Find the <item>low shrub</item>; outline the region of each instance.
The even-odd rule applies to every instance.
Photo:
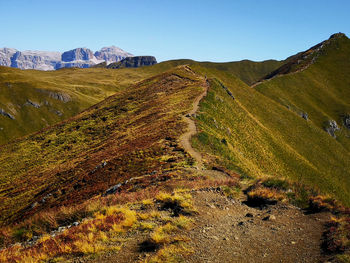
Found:
[[[332,253],[341,253],[347,250],[349,250],[350,246],[350,217],[343,217],[339,218],[333,217],[326,225],[327,229],[323,236],[323,248],[325,252]]]
[[[186,215],[190,215],[195,213],[196,211],[193,206],[192,201],[192,196],[189,194],[182,194],[174,193],[172,194],[161,192],[156,197],[157,202],[160,204],[160,210],[171,210],[173,214],[173,216]]]
[[[258,187],[253,189],[248,192],[247,195],[248,198],[246,202],[247,205],[253,207],[263,207],[267,205],[271,205],[275,204],[279,201],[284,201],[285,199],[285,195],[284,195],[277,190],[273,188],[265,188],[260,186]]]
[[[311,196],[309,199],[309,210],[313,212],[329,211],[333,213],[346,212],[345,210],[346,210],[338,201],[333,198],[329,196],[326,196],[319,195],[315,196]]]

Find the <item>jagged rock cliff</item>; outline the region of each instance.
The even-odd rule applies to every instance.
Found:
[[[137,56],[133,57],[128,57],[124,59],[119,62],[108,65],[107,68],[111,68],[115,69],[120,68],[128,68],[132,67],[136,68],[137,67],[148,66],[156,64],[157,62],[156,58],[152,56]]]

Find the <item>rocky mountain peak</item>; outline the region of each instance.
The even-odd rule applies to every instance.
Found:
[[[77,48],[72,50],[64,52],[61,57],[62,61],[65,62],[71,62],[77,60],[89,60],[93,58],[94,56],[93,52],[90,49],[86,48]]]
[[[339,33],[332,34],[329,39],[334,39],[343,38],[347,38],[347,36],[343,33],[339,32]]]
[[[100,51],[96,51],[94,55],[95,55],[96,59],[101,60],[103,60],[107,62],[107,64],[120,61],[126,58],[127,57],[132,57],[133,55],[115,46],[110,46],[108,47],[103,47]]]

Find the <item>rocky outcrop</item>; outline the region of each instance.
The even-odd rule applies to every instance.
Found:
[[[340,129],[337,124],[335,120],[328,120],[325,125],[325,131],[330,135],[335,138],[336,138],[335,131],[340,130]]]
[[[306,120],[308,120],[308,113],[306,112],[302,112],[301,111],[300,116]]]
[[[135,56],[133,57],[128,57],[119,62],[108,65],[107,68],[117,69],[120,68],[135,68],[144,66],[148,66],[152,65],[157,64],[157,61],[155,57],[151,56]]]
[[[49,92],[49,97],[51,97],[51,98],[59,100],[65,103],[71,101],[71,97],[67,94],[63,93]]]
[[[13,120],[15,119],[15,117],[1,108],[0,109],[0,115],[2,115],[9,118]]]
[[[36,108],[40,108],[42,106],[40,104],[32,101],[28,99],[26,103],[23,105],[31,106]]]

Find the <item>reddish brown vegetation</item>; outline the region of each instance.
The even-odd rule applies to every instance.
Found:
[[[325,233],[324,232],[324,237],[323,246],[324,250],[330,253],[336,253],[343,252],[349,249],[350,247],[350,218],[348,217],[343,217],[341,218],[334,218],[327,223],[326,225],[327,229]]]

